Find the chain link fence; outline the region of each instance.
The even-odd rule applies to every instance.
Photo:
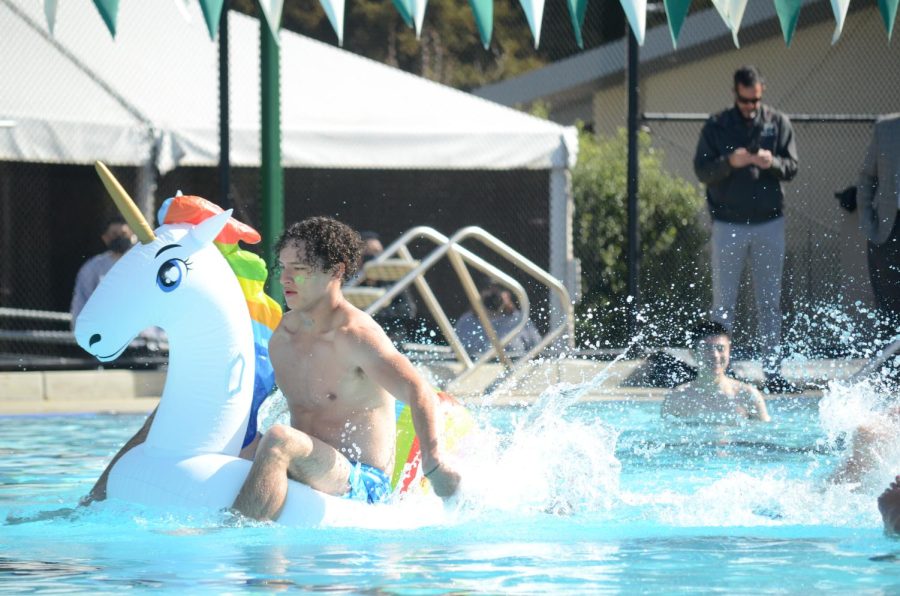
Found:
[[[835,193],[856,183],[861,161],[871,136],[873,116],[792,114],[791,118],[800,148],[800,169],[794,181],[785,183],[786,252],[782,291],[783,331],[785,340],[794,350],[810,356],[839,354],[854,350],[856,345],[871,340],[875,327],[865,324],[872,307],[864,254],[864,243],[857,229],[857,215],[841,208]],[[644,122],[656,147],[664,153],[667,170],[689,176],[692,169],[693,152],[706,115],[644,113]],[[745,270],[738,303],[735,339],[752,356],[756,350],[756,313],[749,271]],[[707,291],[694,310],[704,311],[709,299],[709,254],[705,251],[699,255],[696,272]],[[709,219],[704,209],[700,214],[708,231]],[[848,346],[847,337],[854,329],[857,336]]]
[[[796,120],[801,172],[787,187],[788,250],[783,297],[787,337],[804,337],[810,353],[836,352],[840,334],[852,324],[861,338],[870,297],[860,235],[854,235],[856,216],[841,211],[832,193],[855,182],[871,126],[866,115],[896,111],[900,74],[900,46],[888,44],[873,1],[852,5],[840,43],[829,45],[833,23],[827,1],[805,7],[792,47],[786,50],[776,20],[741,32],[742,49],[735,50],[729,35],[697,52],[676,52],[641,66],[642,108],[647,114],[711,113],[731,104],[730,81],[736,65],[756,63],[768,80],[766,102],[789,114],[860,114],[860,118]],[[386,243],[413,225],[430,225],[449,235],[465,225],[480,225],[543,268],[549,267],[548,171],[401,171],[292,169],[285,171],[286,222],[312,215],[331,215],[359,229],[377,231]],[[0,161],[0,308],[67,312],[76,271],[87,258],[103,250],[100,227],[115,212],[91,166]],[[666,166],[672,174],[696,183],[690,163],[702,121],[654,116],[644,121],[655,147],[665,154]],[[218,178],[216,168],[179,168],[158,178],[155,205],[178,190],[217,200]],[[596,84],[593,129],[606,135],[625,122],[620,73]],[[256,168],[234,168],[230,196],[239,218],[259,228],[259,174]],[[0,352],[19,362],[32,357],[78,356],[78,346],[16,340],[0,335]],[[708,257],[704,253],[688,255],[696,265],[681,274],[685,283],[697,283],[700,289],[689,309],[700,311],[708,305]],[[447,292],[446,309],[453,318],[468,307],[449,267],[437,269],[433,285]],[[753,346],[755,331],[754,313],[745,291],[739,304],[737,342]],[[1,317],[0,330],[65,329],[66,322]],[[519,279],[534,295],[531,313],[540,327],[546,328],[547,297],[527,279]],[[113,167],[126,188],[134,192],[138,177],[137,168]],[[833,322],[809,334],[810,322],[824,317]],[[154,61],[143,63],[140,76],[153,80]],[[543,44],[572,43],[567,38],[545,35]],[[178,53],[177,43],[158,50]],[[583,272],[597,264],[582,260]],[[672,269],[685,259],[672,257]],[[839,304],[838,315],[825,312]],[[28,81],[7,81],[13,85],[28,85]],[[609,16],[590,12],[589,19]],[[36,67],[33,77],[44,76]]]
[[[0,319],[0,352],[6,365],[18,368],[34,362],[75,365],[84,353],[69,339],[63,337],[70,323],[62,317],[35,318],[25,313],[16,317],[10,309],[68,312],[77,269],[91,256],[105,250],[100,238],[105,222],[116,214],[92,167],[0,162],[0,230],[0,308],[6,309]],[[286,169],[285,174],[285,223],[324,214],[346,222],[358,230],[378,232],[385,245],[413,226],[428,225],[448,236],[468,225],[481,226],[543,268],[549,268],[549,172],[540,170],[486,171],[401,171]],[[154,207],[178,191],[216,199],[218,176],[216,168],[178,168],[159,178]],[[255,168],[233,168],[231,198],[236,218],[260,228],[259,171]],[[455,320],[469,305],[451,267],[444,261],[428,277],[448,315]],[[526,276],[514,274],[504,260],[485,253],[485,258],[513,275],[532,293],[532,318],[545,330],[547,323],[548,295]],[[127,189],[133,191],[138,172],[137,168],[114,167],[113,171]],[[420,326],[420,340],[429,341],[433,325],[425,318]],[[423,257],[434,245],[414,247],[416,257]],[[489,281],[476,275],[476,282],[483,286]],[[261,252],[260,245],[246,248]]]

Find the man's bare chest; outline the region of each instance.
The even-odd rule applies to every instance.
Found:
[[[365,376],[361,369],[337,349],[334,343],[326,338],[298,335],[282,337],[272,344],[270,353],[278,384],[293,409],[316,410],[324,408],[336,408],[353,407],[359,398],[362,387],[365,383]]]

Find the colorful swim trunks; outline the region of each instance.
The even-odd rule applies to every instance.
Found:
[[[382,470],[366,464],[350,461],[352,468],[348,481],[350,489],[344,498],[365,501],[372,504],[386,501],[391,494],[392,490],[390,478]]]

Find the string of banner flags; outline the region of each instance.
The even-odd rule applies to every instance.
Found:
[[[714,6],[732,35],[735,45],[739,46],[738,33],[748,0],[712,0]],[[493,0],[468,0],[482,44],[487,49],[491,41],[493,25]],[[773,0],[786,44],[790,46],[797,24],[803,0]],[[639,44],[643,45],[646,27],[647,0],[620,0],[630,26]],[[427,0],[391,0],[407,26],[415,28],[417,38],[421,33]],[[673,45],[677,48],[677,41],[691,4],[691,0],[663,0]],[[545,0],[519,0],[533,36],[535,49],[539,45]],[[343,27],[345,0],[318,0],[337,35],[339,45],[343,44]],[[225,0],[198,0],[211,38],[215,39]],[[257,0],[264,18],[275,39],[280,26],[284,0]],[[588,0],[566,0],[577,45],[583,49],[582,31]],[[92,0],[111,34],[116,36],[116,23],[120,0]],[[851,0],[829,0],[835,19],[835,28],[831,43],[836,43],[841,35]],[[891,37],[899,0],[876,0],[889,40]],[[58,0],[44,0],[44,10],[50,32],[55,28]],[[173,0],[185,12],[186,4],[193,0]]]

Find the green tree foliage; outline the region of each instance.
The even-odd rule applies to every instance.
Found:
[[[666,172],[662,166],[663,155],[652,147],[649,133],[639,134],[640,175],[638,196],[641,261],[639,282],[641,327],[650,343],[665,344],[680,341],[679,331],[708,305],[710,284],[705,245],[708,237],[700,217],[704,201],[697,187]],[[573,172],[573,191],[575,203],[574,230],[575,255],[582,261],[583,298],[577,310],[579,344],[585,347],[620,347],[627,344],[627,243],[627,193],[626,189],[627,137],[623,128],[615,137],[599,138],[585,131],[580,132],[578,163]]]

